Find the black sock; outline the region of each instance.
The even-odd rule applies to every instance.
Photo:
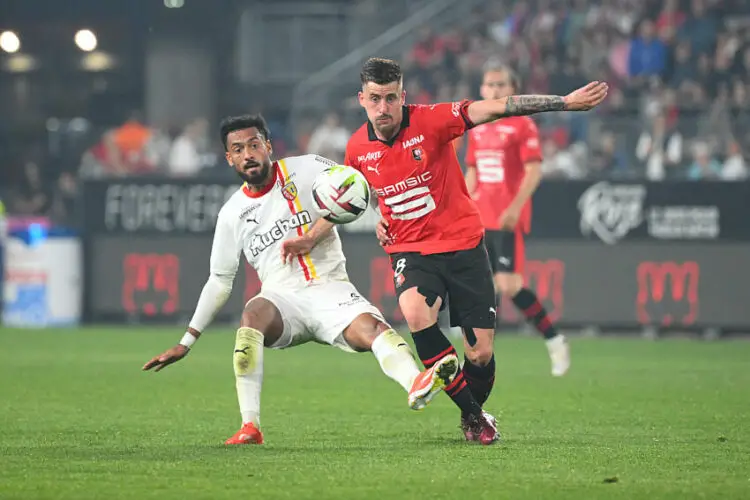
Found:
[[[429,368],[440,359],[449,354],[457,355],[454,347],[441,331],[438,325],[434,324],[428,328],[412,333],[416,351],[425,368]],[[465,414],[480,415],[482,410],[474,398],[463,375],[463,371],[459,371],[455,378],[445,389],[446,393],[461,410]]]
[[[549,319],[546,311],[539,301],[536,295],[530,290],[526,288],[522,288],[512,299],[513,302],[524,315],[528,321],[532,322],[538,331],[543,334],[545,339],[550,339],[557,336],[557,332]]]
[[[489,363],[485,366],[479,366],[472,363],[465,357],[463,368],[463,372],[473,396],[481,407],[487,400],[493,388],[495,377],[495,359],[493,355]]]

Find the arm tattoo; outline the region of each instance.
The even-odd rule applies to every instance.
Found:
[[[560,96],[546,95],[516,95],[507,97],[506,110],[503,116],[520,116],[549,111],[563,111],[565,107],[564,99]]]

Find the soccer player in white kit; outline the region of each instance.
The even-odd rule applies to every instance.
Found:
[[[245,305],[237,332],[233,360],[242,426],[225,444],[263,444],[263,437],[260,426],[260,397],[263,374],[263,347],[282,349],[311,341],[332,345],[349,352],[372,351],[384,373],[408,391],[408,406],[416,410],[421,409],[457,375],[459,364],[455,355],[444,356],[430,369],[420,372],[409,346],[385,321],[380,311],[361,295],[349,281],[340,239],[333,224],[319,217],[313,208],[312,185],[317,175],[335,162],[313,155],[294,157],[271,161],[272,148],[266,123],[259,114],[225,118],[220,127],[227,160],[245,183],[224,205],[218,216],[210,259],[210,275],[203,289],[186,333],[178,344],[145,364],[143,369],[157,371],[185,357],[229,297],[242,252],[259,275],[262,285],[261,292]]]

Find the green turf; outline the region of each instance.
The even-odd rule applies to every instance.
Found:
[[[443,395],[422,413],[409,412],[401,388],[383,376],[370,354],[352,355],[314,344],[280,352],[266,351],[266,376],[263,397],[263,426],[267,442],[263,447],[224,448],[222,442],[239,428],[230,355],[234,340],[229,330],[207,333],[187,359],[158,374],[140,372],[142,363],[180,338],[180,330],[135,328],[64,331],[0,331],[0,498],[140,499],[395,498],[579,499],[586,498],[750,498],[750,342],[727,342],[612,340],[573,340],[574,368],[567,378],[553,379],[548,373],[546,350],[541,340],[512,337],[497,340],[498,368],[496,389],[486,408],[498,417],[505,440],[496,447],[465,444],[459,430],[457,411]]]

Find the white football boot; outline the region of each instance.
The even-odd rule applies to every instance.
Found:
[[[565,375],[568,371],[571,363],[570,358],[570,347],[568,342],[564,335],[559,334],[551,339],[546,340],[547,347],[551,362],[551,372],[553,376],[558,377]]]

